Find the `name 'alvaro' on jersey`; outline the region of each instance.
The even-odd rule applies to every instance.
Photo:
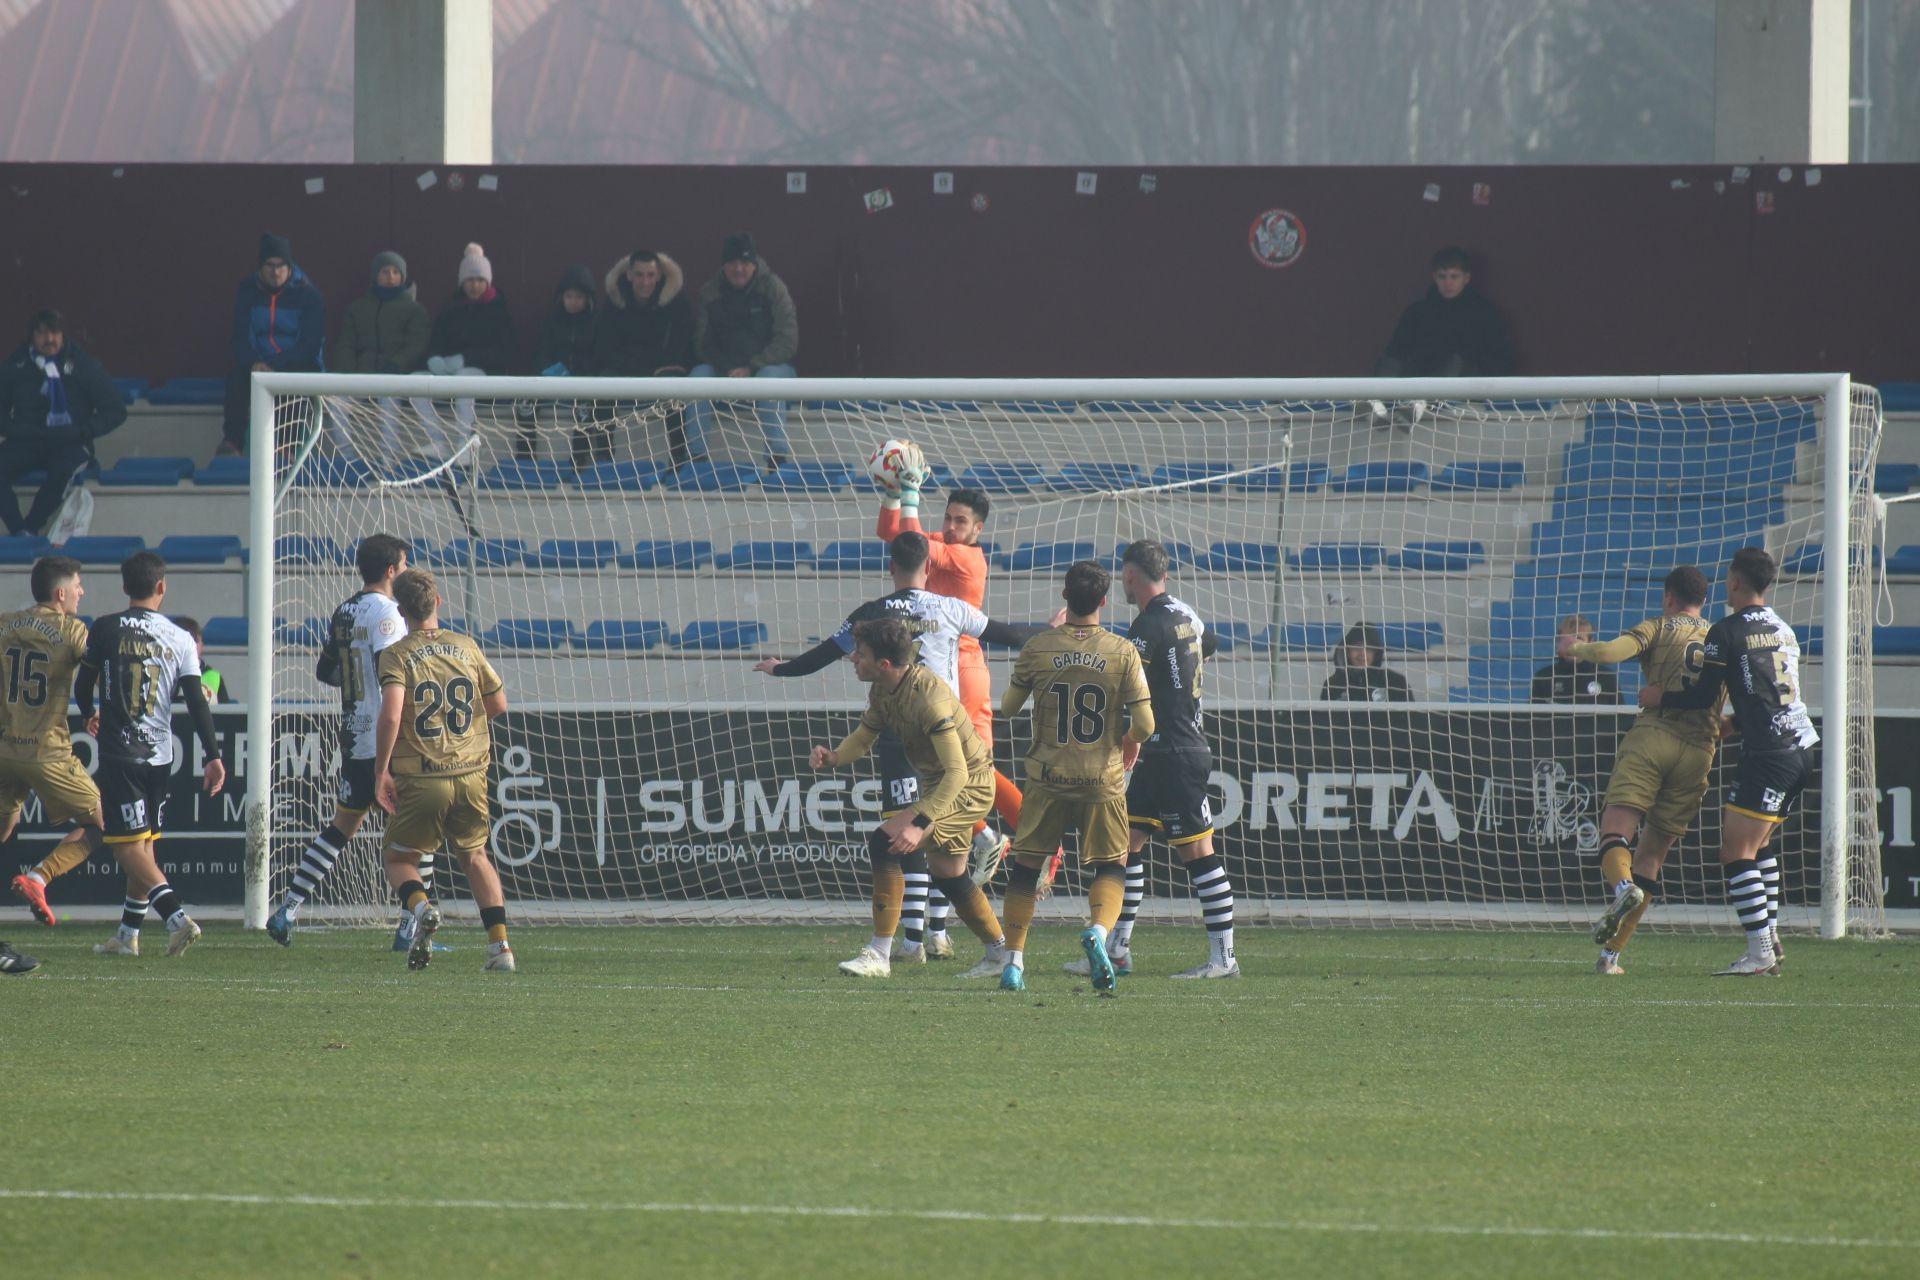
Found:
[[[172,765],[175,751],[171,709],[176,686],[182,676],[198,677],[202,672],[193,638],[164,615],[146,608],[132,608],[97,620],[90,633],[84,663],[100,677],[100,753],[106,759],[151,766]]]
[[[318,679],[341,690],[340,747],[344,758],[371,759],[375,756],[375,730],[381,699],[378,677],[378,654],[407,635],[405,623],[392,596],[364,589],[344,601],[332,614],[327,637],[315,672]]]

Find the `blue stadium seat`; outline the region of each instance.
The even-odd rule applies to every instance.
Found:
[[[1910,463],[1880,463],[1875,468],[1875,493],[1905,493],[1920,481],[1920,464]]]
[[[1886,567],[1889,574],[1920,575],[1920,545],[1910,544],[1901,547],[1888,559]]]
[[[1271,572],[1280,564],[1281,550],[1277,544],[1242,541],[1221,541],[1213,543],[1198,567],[1214,573]]]
[[[987,462],[972,464],[958,474],[957,483],[959,487],[975,489],[989,494],[1008,493],[1026,493],[1046,483],[1046,472],[1040,465],[1030,462]]]
[[[1883,408],[1890,412],[1898,411],[1905,412],[1920,410],[1920,382],[1884,382],[1879,385]]]
[[[251,483],[250,459],[241,455],[223,455],[212,459],[195,470],[192,477],[194,484],[210,486],[243,486]]]
[[[1786,556],[1781,565],[1781,574],[1817,575],[1825,571],[1825,555],[1823,542],[1808,542]],[[1850,558],[1850,567],[1857,572],[1861,568],[1862,560],[1856,547]],[[1877,567],[1883,563],[1880,549],[1877,545],[1872,548],[1871,563]],[[1731,552],[1723,561],[1730,558]]]
[[[244,648],[249,642],[249,626],[247,617],[223,615],[209,618],[203,625],[203,637],[205,644],[211,647]]]
[[[1873,629],[1873,644],[1875,656],[1909,656],[1920,655],[1920,626],[1879,626]]]
[[[621,553],[616,562],[623,568],[647,570],[693,570],[713,561],[713,547],[710,541],[703,540],[681,541],[656,539],[638,542],[632,551]]]
[[[531,651],[550,651],[567,646],[574,638],[570,620],[553,618],[512,618],[499,620],[478,639],[489,649],[507,649]]]
[[[705,620],[690,622],[681,633],[671,638],[671,645],[677,649],[703,651],[732,651],[756,648],[766,642],[768,631],[764,623],[748,620]]]
[[[664,470],[658,462],[628,460],[603,462],[577,473],[574,485],[583,490],[642,492],[652,489],[661,482]]]
[[[1063,541],[1059,542],[1026,542],[1010,553],[996,557],[1001,567],[1012,572],[1031,572],[1063,569],[1077,561],[1096,559],[1097,552],[1092,542]]]
[[[426,556],[434,564],[455,567],[474,565],[501,567],[520,563],[527,553],[525,539],[517,537],[472,539],[468,536],[451,540],[444,548]]]
[[[109,566],[116,567],[128,557],[147,549],[144,539],[136,535],[75,537],[56,549],[59,554],[71,557],[90,567],[97,568]]]
[[[312,488],[357,488],[366,486],[373,478],[372,469],[359,458],[330,455],[311,454],[302,465],[297,480],[300,486]],[[245,458],[214,459],[214,462],[247,462]],[[245,475],[237,483],[246,483]]]
[[[352,563],[351,556],[345,553],[337,542],[330,537],[299,534],[278,535],[274,541],[274,560],[279,563],[319,565],[339,565]],[[242,555],[243,561],[250,562],[252,548],[244,548]]]
[[[525,553],[524,562],[528,568],[569,570],[580,569],[600,569],[612,564],[619,553],[619,545],[612,539],[584,539],[562,538],[544,540],[538,551]]]
[[[751,463],[700,461],[684,464],[664,479],[665,486],[678,490],[696,492],[737,492],[759,484],[763,473],[760,467]]]
[[[1386,649],[1413,652],[1425,652],[1440,647],[1444,642],[1443,624],[1432,622],[1386,622],[1380,628],[1384,645]]]
[[[755,540],[736,543],[731,551],[716,555],[714,563],[716,569],[744,572],[784,572],[803,567],[812,568],[815,558],[811,543],[807,541],[785,540]]]
[[[1140,465],[1128,462],[1095,462],[1091,463],[1069,463],[1062,466],[1058,474],[1048,480],[1048,487],[1057,492],[1101,492],[1140,488],[1145,482],[1145,471]]]
[[[781,492],[826,494],[836,492],[849,486],[854,480],[854,468],[845,464],[834,462],[802,461],[786,463],[766,474],[762,481],[763,487],[769,490]]]
[[[1390,559],[1401,569],[1424,572],[1464,572],[1486,561],[1485,545],[1477,541],[1441,540],[1411,542]]]
[[[173,487],[194,473],[194,463],[187,457],[162,456],[158,457],[122,457],[99,476],[99,484],[111,487]]]
[[[1297,622],[1285,624],[1281,627],[1279,641],[1282,649],[1315,652],[1329,652],[1340,643],[1346,629],[1344,624],[1335,622],[1318,622],[1308,623]]]
[[[1188,462],[1166,464],[1156,467],[1149,480],[1155,486],[1184,485],[1184,492],[1220,492],[1226,488],[1226,481],[1220,477],[1239,468],[1234,464],[1223,462]]]
[[[1525,462],[1517,460],[1450,462],[1432,479],[1431,486],[1437,491],[1505,490],[1521,485],[1525,478]]]
[[[1429,468],[1425,462],[1395,460],[1357,463],[1349,467],[1344,474],[1327,485],[1328,491],[1336,493],[1407,493],[1429,480]]]
[[[666,640],[670,630],[665,622],[651,620],[596,620],[589,623],[584,632],[575,642],[577,647],[589,651],[620,651],[635,652],[651,650]]]
[[[1280,490],[1305,493],[1314,492],[1329,484],[1330,466],[1324,462],[1305,461],[1292,463],[1289,467],[1269,466],[1238,477],[1232,482],[1236,488],[1251,492],[1262,492]]]
[[[1385,551],[1381,544],[1369,542],[1328,542],[1309,545],[1298,552],[1287,552],[1287,561],[1290,567],[1303,572],[1324,572],[1366,570],[1378,567],[1384,559]]]
[[[328,627],[328,620],[318,617],[311,617],[295,622],[283,619],[275,621],[275,639],[278,644],[295,648],[318,649],[326,642]]]
[[[887,544],[873,538],[837,540],[827,545],[815,559],[814,568],[819,572],[886,572],[889,561]]]
[[[243,548],[241,539],[234,535],[172,535],[163,539],[154,550],[170,565],[222,565],[231,559],[239,559]]]
[[[572,466],[559,460],[546,458],[531,459],[509,458],[498,462],[481,476],[479,483],[481,488],[492,490],[553,490],[574,482],[576,476]]]
[[[133,377],[116,377],[112,379],[120,391],[124,402],[129,405],[145,396],[151,385],[149,379]]]
[[[225,402],[225,379],[221,377],[177,377],[149,389],[146,397],[149,403],[158,406],[194,405],[201,406],[218,406]]]
[[[1256,632],[1251,623],[1230,621],[1212,624],[1209,629],[1217,641],[1217,653],[1224,654],[1243,649],[1258,653],[1267,651],[1271,646],[1272,633],[1270,628],[1262,627]]]
[[[52,553],[50,544],[47,539],[36,536],[0,536],[0,565],[30,565],[39,558]]]

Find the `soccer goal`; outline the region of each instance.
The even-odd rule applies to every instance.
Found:
[[[850,919],[864,913],[863,833],[881,809],[873,771],[811,772],[807,746],[837,740],[865,698],[848,664],[794,680],[756,674],[759,658],[797,656],[888,585],[866,458],[886,438],[912,439],[933,464],[921,524],[937,530],[953,489],[987,495],[988,614],[1019,623],[1050,615],[1067,565],[1152,537],[1172,553],[1172,592],[1195,607],[1220,642],[1203,675],[1215,818],[1246,922],[1565,928],[1599,909],[1595,826],[1614,749],[1634,714],[1636,669],[1576,681],[1577,706],[1539,703],[1532,684],[1570,618],[1606,639],[1658,611],[1667,570],[1692,562],[1715,584],[1707,616],[1724,612],[1723,567],[1735,548],[1761,544],[1783,565],[1771,601],[1803,639],[1805,692],[1824,733],[1822,778],[1781,834],[1787,924],[1835,935],[1884,929],[1873,733],[1871,474],[1881,419],[1877,395],[1840,375],[1419,381],[1012,381],[451,379],[259,374],[254,388],[251,617],[272,620],[275,643],[251,654],[251,734],[248,917],[255,925],[334,799],[336,695],[312,671],[327,615],[357,586],[352,547],[372,531],[399,535],[440,579],[446,623],[478,637],[505,678],[513,708],[496,728],[494,848],[516,915],[568,921]],[[1716,862],[1721,766],[1704,812],[1669,860],[1659,924],[1729,929]],[[334,874],[309,917],[368,923],[388,913],[372,824]],[[666,463],[691,405],[713,396],[708,462]],[[1194,911],[1165,852],[1150,855],[1148,916]],[[791,457],[769,468],[766,419],[783,409]],[[1011,775],[1025,723],[997,725],[996,753]],[[1104,618],[1121,629],[1133,614],[1116,583]],[[1014,654],[988,651],[998,696]],[[1054,908],[1071,909],[1080,881],[1068,871]]]

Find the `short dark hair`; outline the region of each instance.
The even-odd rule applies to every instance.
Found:
[[[141,551],[127,558],[120,567],[123,590],[130,600],[151,597],[166,578],[167,566],[163,558],[153,551]]]
[[[1064,595],[1069,612],[1077,616],[1088,616],[1097,611],[1107,596],[1111,581],[1111,574],[1105,567],[1091,560],[1082,560],[1070,565],[1066,573]]]
[[[990,503],[986,494],[981,490],[969,488],[957,488],[949,492],[948,505],[960,504],[973,510],[979,520],[984,522],[990,513]]]
[[[414,623],[423,623],[436,612],[438,601],[437,581],[430,571],[423,569],[409,569],[396,577],[393,586],[395,600],[403,616]]]
[[[30,319],[28,327],[28,337],[43,330],[52,333],[64,333],[66,326],[65,316],[59,310],[51,308],[42,308],[34,313]]]
[[[1465,250],[1456,246],[1446,246],[1436,251],[1430,260],[1430,269],[1434,271],[1451,268],[1456,268],[1470,272],[1472,268],[1471,258]]]
[[[197,642],[203,641],[204,637],[202,625],[196,618],[188,615],[174,615],[170,618],[173,623]]]
[[[1740,549],[1733,556],[1729,565],[1731,573],[1738,576],[1755,595],[1763,596],[1777,577],[1777,565],[1773,558],[1762,548],[1749,546]]]
[[[31,592],[36,603],[50,603],[57,588],[81,574],[83,566],[79,560],[65,556],[43,556],[34,562],[31,572]]]
[[[1709,591],[1709,584],[1704,574],[1694,565],[1684,565],[1675,568],[1665,577],[1662,590],[1672,595],[1684,605],[1695,606],[1704,604]]]
[[[911,530],[900,532],[893,540],[889,549],[889,559],[892,569],[906,573],[916,572],[925,565],[930,557],[930,542],[922,532]]]
[[[658,263],[659,257],[658,252],[650,249],[635,249],[628,256],[626,265],[630,266],[641,261]]]
[[[1131,543],[1123,550],[1121,560],[1123,565],[1131,564],[1151,582],[1158,583],[1166,580],[1170,567],[1170,558],[1164,546],[1156,541],[1148,539],[1141,539]]]
[[[356,551],[356,563],[364,584],[372,584],[384,578],[388,570],[397,566],[403,558],[411,556],[409,543],[392,535],[372,534],[361,540]]]
[[[877,661],[886,661],[896,667],[905,667],[913,661],[913,639],[905,624],[896,618],[882,618],[863,621],[855,624],[852,634],[857,645],[866,645]]]

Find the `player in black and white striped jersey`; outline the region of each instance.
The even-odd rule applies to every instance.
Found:
[[[140,929],[149,905],[165,920],[169,935],[167,956],[180,956],[201,934],[156,863],[153,846],[162,829],[176,747],[172,726],[172,705],[176,696],[186,703],[204,756],[203,790],[217,796],[226,779],[193,639],[160,611],[166,592],[166,562],[154,552],[139,552],[122,563],[121,574],[129,608],[94,622],[73,692],[81,713],[99,744],[99,782],[107,843],[127,873],[127,891],[120,928],[114,937],[94,948],[100,954],[137,956]],[[93,705],[96,682],[100,693],[99,710]]]

